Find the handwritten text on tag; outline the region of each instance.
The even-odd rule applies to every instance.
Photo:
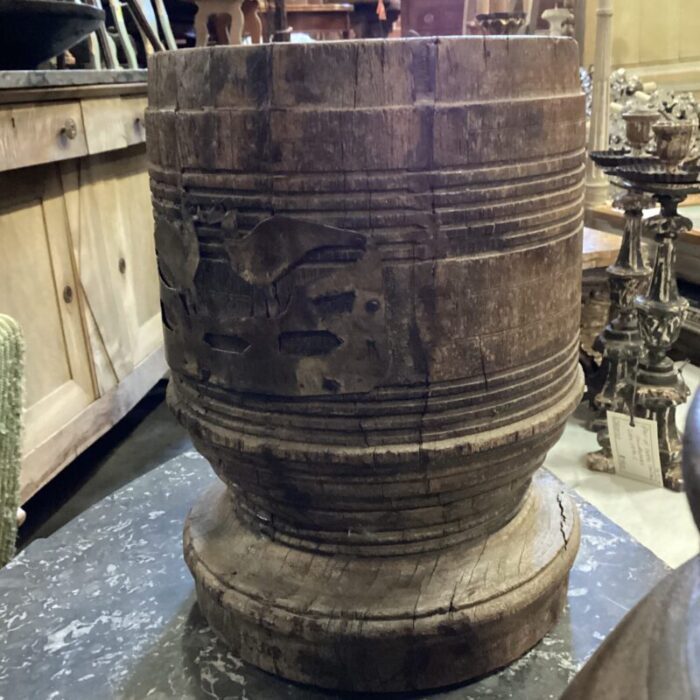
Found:
[[[607,420],[613,458],[616,471],[619,475],[638,480],[657,486],[662,487],[663,483],[658,444],[657,423],[652,420],[636,418],[632,427],[630,416],[613,412],[607,412]]]

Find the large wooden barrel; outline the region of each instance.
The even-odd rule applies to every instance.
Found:
[[[215,48],[159,54],[152,60],[147,127],[167,358],[172,372],[169,402],[225,485],[202,497],[185,526],[185,554],[196,580],[200,603],[211,623],[245,659],[293,679],[352,690],[402,690],[451,683],[502,665],[521,654],[547,632],[564,600],[567,574],[576,551],[577,521],[569,502],[547,486],[530,483],[582,393],[577,361],[580,300],[584,117],[574,41],[560,39],[475,37]]]

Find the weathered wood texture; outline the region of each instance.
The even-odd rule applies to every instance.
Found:
[[[293,679],[354,690],[398,690],[436,686],[485,672],[515,659],[544,634],[562,603],[567,572],[576,550],[577,522],[566,500],[529,484],[580,397],[583,383],[577,366],[580,301],[584,119],[574,42],[550,39],[461,38],[216,48],[159,55],[153,59],[147,124],[167,358],[173,371],[170,404],[230,491],[231,499],[211,496],[205,496],[186,526],[186,557],[197,578],[200,602],[212,623],[247,660]],[[241,542],[257,542],[255,561],[242,557],[233,581],[223,550],[240,552]],[[335,604],[315,609],[316,593],[332,587]],[[397,591],[396,608],[376,604],[377,591]],[[353,592],[329,584],[352,569]],[[501,546],[493,542],[513,522],[521,523]],[[460,567],[476,553],[473,569]]]
[[[695,557],[667,577],[637,606],[622,621],[574,680],[561,700],[622,700],[642,698],[646,700],[697,700],[700,696],[700,557]],[[700,395],[696,395],[688,416],[684,441],[683,471],[688,497],[696,522],[700,529]]]

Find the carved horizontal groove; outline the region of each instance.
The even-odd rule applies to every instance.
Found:
[[[436,187],[495,183],[516,183],[583,169],[585,149],[581,148],[546,158],[526,159],[472,167],[446,167],[439,170],[410,171],[404,170],[369,170],[331,174],[327,172],[277,173],[216,171],[197,169],[188,169],[182,173],[182,186],[188,189],[195,187],[211,191],[220,190],[231,196],[269,192],[281,195],[286,193],[307,194],[330,191],[354,192],[359,191],[369,192],[414,191]]]
[[[559,437],[567,413],[579,398],[579,383],[552,408],[545,409],[540,417],[543,424],[530,434],[522,432],[523,422],[514,423],[509,430],[519,438],[482,454],[457,450],[453,441],[445,444],[447,463],[433,457],[424,464],[407,453],[378,450],[363,462],[342,451],[304,449],[302,461],[290,459],[290,454],[278,453],[273,442],[266,444],[262,453],[251,452],[245,440],[235,439],[235,457],[232,461],[228,446],[221,445],[206,422],[195,433],[195,444],[211,462],[220,478],[236,491],[243,490],[254,517],[279,533],[291,535],[293,547],[315,546],[324,539],[330,553],[335,546],[347,547],[344,551],[358,553],[357,548],[410,544],[429,541],[429,548],[450,546],[452,536],[472,537],[475,528],[484,522],[472,505],[492,498],[490,512],[501,518],[500,526],[510,518],[509,505],[516,511],[522,495],[521,487],[540,465],[546,452]],[[353,531],[352,523],[354,519],[367,523],[369,528]],[[381,516],[384,509],[391,512],[382,523]],[[383,464],[384,456],[399,458]]]
[[[319,400],[310,405],[289,402],[270,404],[266,411],[263,404],[254,401],[234,402],[235,395],[230,392],[216,392],[175,375],[174,387],[191,405],[191,411],[198,415],[202,409],[206,414],[204,418],[221,427],[240,434],[301,441],[308,432],[320,443],[370,445],[414,442],[419,430],[424,440],[443,439],[506,426],[518,417],[534,415],[547,406],[560,391],[574,381],[578,373],[577,355],[570,354],[539,377],[484,392],[482,383],[481,390],[446,397],[432,396],[430,390],[400,398],[394,394],[388,401],[349,401],[333,403]]]
[[[487,594],[478,589],[484,585],[479,575],[472,585],[470,581],[484,546],[476,544],[465,551],[459,550],[452,556],[430,556],[416,560],[416,565],[435,574],[426,578],[428,585],[406,603],[403,598],[397,602],[395,595],[381,596],[368,595],[369,604],[351,597],[361,588],[356,581],[366,582],[366,561],[361,559],[355,562],[344,558],[320,566],[313,553],[303,553],[299,571],[321,570],[326,577],[328,567],[336,574],[326,579],[336,584],[329,590],[324,586],[325,595],[297,600],[288,596],[271,597],[256,585],[243,580],[239,576],[231,577],[222,585],[222,572],[211,568],[199,555],[191,523],[185,527],[184,557],[211,599],[221,599],[226,595],[234,597],[240,607],[252,611],[250,619],[259,619],[258,610],[274,610],[276,615],[285,614],[296,620],[300,614],[315,621],[320,629],[329,629],[330,620],[347,628],[349,621],[360,621],[365,634],[379,637],[386,634],[387,626],[396,625],[396,629],[413,629],[424,620],[448,621],[466,609],[470,617],[463,619],[471,621],[475,606],[485,600],[496,599],[505,594],[520,594],[520,582],[514,584],[514,569],[518,575],[520,562],[512,558],[503,562],[495,589],[489,586]],[[531,523],[538,512],[538,495],[530,488],[520,510],[508,524],[508,533],[519,533],[532,527]],[[251,549],[250,545],[257,537],[246,528],[241,528],[241,536],[231,538],[238,544],[232,555],[236,561]],[[464,580],[463,591],[458,599],[452,599],[450,588],[447,595],[436,595],[435,588],[447,580]],[[378,577],[386,562],[378,558],[375,568]],[[334,603],[340,599],[353,601],[349,606],[341,607]],[[568,570],[569,562],[560,565]],[[364,577],[356,575],[361,570]]]
[[[191,412],[195,407],[171,393],[172,406],[186,427],[198,426],[193,435],[196,447],[208,458],[221,478],[235,489],[240,488],[249,493],[255,511],[271,527],[280,532],[288,530],[292,546],[314,547],[320,538],[318,531],[329,531],[328,553],[338,546],[348,552],[369,554],[379,543],[375,532],[341,532],[337,525],[345,518],[353,519],[353,513],[376,513],[384,509],[393,511],[394,531],[406,531],[406,544],[434,547],[450,546],[450,537],[438,526],[435,540],[425,538],[426,513],[451,524],[462,508],[469,509],[469,499],[487,497],[503,504],[519,502],[518,488],[539,465],[545,453],[561,434],[566,417],[580,397],[581,381],[578,373],[574,382],[555,397],[553,405],[542,406],[535,419],[518,415],[502,430],[487,426],[487,432],[474,437],[454,437],[438,442],[415,442],[391,447],[356,450],[307,442],[314,432],[306,432],[303,441],[292,443],[277,434],[261,441],[219,428],[208,411],[205,420]],[[465,518],[463,531],[472,537],[475,519]],[[295,509],[304,515],[298,519],[294,517]],[[385,546],[404,546],[385,542]],[[501,525],[511,516],[506,514]]]
[[[573,89],[554,93],[549,85],[537,88],[533,87],[527,94],[512,96],[505,93],[488,98],[476,95],[470,98],[458,97],[448,92],[443,95],[427,94],[422,98],[428,101],[427,105],[421,105],[409,99],[403,102],[398,100],[382,102],[377,104],[326,104],[313,100],[306,102],[295,100],[293,104],[277,104],[272,100],[265,103],[264,108],[243,104],[217,104],[210,100],[201,101],[196,99],[185,105],[149,106],[148,113],[153,116],[166,113],[175,113],[185,115],[202,115],[212,112],[233,113],[237,115],[254,117],[262,114],[280,114],[284,117],[288,114],[302,113],[314,115],[353,114],[351,113],[366,114],[392,112],[404,112],[411,113],[420,107],[440,110],[494,107],[501,111],[511,105],[531,104],[549,106],[569,102],[583,102],[584,98],[578,85]]]
[[[182,191],[181,187],[174,185],[170,183],[157,180],[154,178],[150,178],[150,188],[152,195],[159,197],[166,200],[174,200],[179,199]]]
[[[328,355],[343,344],[343,340],[329,331],[290,331],[279,334],[279,348],[281,352],[286,354],[311,357],[316,356]]]
[[[531,473],[532,464],[537,464],[539,453],[548,449],[558,437],[563,426],[554,424],[536,436],[529,436],[505,449],[496,450],[488,455],[456,455],[450,460],[421,464],[419,460],[408,460],[395,464],[377,464],[355,460],[330,465],[320,461],[285,461],[284,475],[295,484],[298,494],[303,494],[298,503],[300,508],[331,513],[341,516],[346,513],[376,513],[385,508],[406,513],[410,517],[422,509],[451,508],[453,504],[489,496],[495,491],[509,487]],[[275,462],[249,451],[237,455],[234,470],[227,465],[225,448],[210,446],[208,450],[213,465],[222,481],[234,487],[244,488],[258,499],[289,505],[289,495]]]
[[[216,439],[206,444],[195,437],[195,444],[208,458],[223,481],[238,484],[262,498],[286,502],[291,498],[286,484],[293,483],[299,496],[298,503],[309,508],[324,510],[332,508],[334,512],[365,510],[371,512],[385,507],[404,511],[427,507],[445,507],[465,499],[477,498],[501,488],[506,488],[529,472],[529,468],[538,452],[547,450],[560,436],[563,426],[558,419],[540,427],[538,434],[528,434],[489,452],[475,453],[447,449],[430,460],[421,460],[419,450],[404,451],[392,461],[386,458],[396,446],[377,446],[362,459],[331,446],[323,445],[323,450],[296,460],[279,457],[283,443],[270,443],[268,450],[252,450],[246,437],[238,439],[234,461],[229,461],[229,447]],[[210,424],[203,424],[203,432],[200,437],[205,439],[212,433]],[[285,481],[281,479],[279,464],[284,464]],[[450,442],[466,444],[467,440],[457,437]]]
[[[272,421],[279,414],[284,417],[301,416],[317,416],[326,420],[330,411],[340,419],[349,417],[360,419],[405,413],[437,412],[441,404],[447,406],[479,404],[493,410],[502,400],[520,396],[525,400],[539,387],[546,385],[566,368],[574,368],[578,355],[578,334],[572,334],[567,344],[558,351],[535,363],[525,363],[505,371],[488,373],[488,401],[484,403],[485,385],[483,376],[464,377],[456,380],[409,385],[379,387],[370,393],[354,395],[302,397],[260,396],[242,393],[209,384],[201,384],[194,379],[178,374],[174,375],[174,383],[183,385],[207,400],[221,403],[226,411],[237,411],[240,406],[247,412],[262,412]]]
[[[186,395],[191,404],[187,411],[201,423],[219,427],[230,434],[260,438],[273,443],[278,440],[303,443],[311,433],[316,444],[335,445],[348,445],[376,447],[392,445],[414,445],[419,435],[423,441],[441,441],[475,436],[486,431],[509,427],[514,422],[535,416],[558,402],[578,380],[578,366],[573,365],[550,385],[532,392],[526,399],[516,398],[504,403],[496,410],[481,406],[459,408],[421,415],[405,413],[373,419],[339,420],[334,417],[327,420],[296,417],[277,421],[273,428],[272,420],[241,410],[214,410],[210,401],[195,403],[197,397]]]
[[[429,260],[463,255],[469,253],[487,253],[491,251],[505,251],[532,241],[534,247],[552,243],[580,230],[580,218],[583,202],[583,190],[579,196],[565,205],[518,218],[486,218],[481,220],[459,221],[456,213],[451,222],[439,224],[435,221],[426,217],[423,221],[405,222],[399,225],[380,226],[378,221],[371,222],[366,220],[326,219],[319,222],[351,229],[368,236],[380,251],[383,260],[388,261],[407,257]],[[227,258],[223,245],[226,235],[223,231],[218,237],[208,235],[206,241],[213,253],[218,248],[221,259]],[[240,218],[240,232],[246,232],[265,219],[266,215],[249,219]],[[434,240],[443,236],[448,239],[448,248],[436,247]],[[402,246],[409,246],[412,252],[410,256],[402,255],[400,251]]]
[[[235,335],[223,335],[208,333],[204,334],[204,342],[213,349],[219,351],[232,354],[241,355],[248,351],[251,346],[249,342],[243,338]]]
[[[173,187],[179,189],[182,184],[182,174],[179,169],[174,170],[167,166],[160,165],[150,162],[149,165],[149,174],[152,187],[155,185],[166,187]]]
[[[581,229],[580,218],[583,195],[566,207],[549,213],[558,218],[547,218],[547,214],[540,215],[534,225],[527,228],[519,227],[500,236],[494,235],[494,223],[498,226],[499,222],[488,221],[440,227],[449,242],[443,256],[436,258],[434,245],[429,245],[431,235],[425,227],[372,229],[370,233],[384,262],[444,259],[462,257],[475,257],[488,254],[506,254],[518,249],[533,248],[552,244],[578,233]],[[225,235],[223,231],[218,238],[208,233],[205,246],[200,244],[201,255],[209,259],[227,262],[228,257],[223,244]],[[252,230],[255,224],[244,227],[242,218],[240,231]],[[359,229],[364,235],[368,233],[367,229]],[[256,224],[265,217],[260,217]]]
[[[420,527],[405,527],[393,530],[375,530],[365,525],[358,529],[330,530],[300,528],[280,516],[276,510],[271,518],[244,499],[234,500],[234,506],[239,517],[250,526],[272,539],[298,549],[329,554],[345,554],[359,556],[392,556],[432,552],[489,535],[499,529],[517,513],[522,503],[525,489],[511,491],[511,499],[482,513],[473,513],[459,520]],[[532,466],[531,472],[538,467]],[[543,453],[539,461],[544,459]],[[402,514],[394,512],[394,516]]]
[[[510,198],[524,197],[531,193],[547,195],[581,182],[584,170],[578,161],[576,167],[530,177],[501,180],[496,184],[486,182],[477,183],[442,177],[437,174],[424,176],[419,180],[413,180],[414,175],[407,172],[396,173],[392,176],[397,182],[395,186],[378,180],[375,187],[365,180],[363,189],[343,188],[342,181],[329,183],[326,189],[318,182],[312,193],[304,190],[279,189],[276,182],[270,182],[268,187],[261,186],[256,192],[239,189],[234,181],[230,182],[227,188],[214,188],[203,183],[187,187],[187,200],[194,204],[220,200],[230,206],[242,209],[268,208],[288,205],[290,209],[307,208],[309,201],[323,204],[322,210],[329,209],[327,203],[351,204],[355,206],[372,205],[379,209],[392,206],[393,202],[399,201],[405,204],[430,200],[436,195],[440,198],[458,195],[468,200],[500,200],[505,192]],[[297,200],[303,203],[302,207],[296,205]],[[513,164],[513,169],[517,169],[517,164]]]
[[[305,433],[312,433],[319,444],[350,444],[374,446],[415,442],[417,432],[422,433],[424,440],[439,440],[468,435],[505,426],[516,419],[530,416],[545,408],[560,391],[571,385],[579,372],[574,364],[561,376],[535,391],[524,400],[518,398],[502,401],[495,407],[493,402],[485,402],[486,405],[472,404],[431,407],[431,413],[424,416],[410,411],[410,406],[400,407],[394,415],[386,413],[371,418],[331,416],[326,421],[316,416],[270,414],[266,420],[264,414],[240,408],[226,412],[210,400],[201,401],[189,407],[193,415],[205,411],[210,422],[238,434],[294,441],[303,440]],[[191,401],[194,396],[178,381],[175,389]]]
[[[485,201],[471,201],[467,204],[453,202],[448,205],[440,205],[431,198],[427,198],[421,207],[402,201],[391,202],[391,206],[375,207],[371,201],[355,204],[334,200],[335,209],[310,207],[291,209],[281,202],[276,202],[268,208],[261,201],[257,207],[249,206],[239,211],[238,218],[239,227],[243,230],[250,228],[271,216],[272,212],[304,219],[336,222],[338,226],[355,230],[373,229],[380,233],[383,229],[404,225],[447,225],[458,222],[463,226],[489,225],[495,221],[504,229],[528,226],[531,222],[553,218],[555,210],[578,203],[583,195],[583,183],[579,182],[572,186],[537,195],[531,194],[527,196]]]
[[[555,194],[561,190],[581,182],[584,170],[582,166],[554,174],[504,181],[498,183],[440,182],[438,178],[427,178],[422,182],[411,185],[408,174],[393,177],[402,179],[402,184],[396,188],[378,182],[376,188],[360,190],[336,188],[323,189],[319,187],[312,193],[301,191],[280,191],[276,188],[264,189],[254,193],[209,188],[189,187],[187,195],[188,201],[226,201],[228,205],[243,210],[260,210],[315,211],[319,212],[369,207],[377,211],[395,209],[397,205],[414,210],[429,208],[432,202],[448,201],[473,203],[523,200],[531,194],[539,195]]]

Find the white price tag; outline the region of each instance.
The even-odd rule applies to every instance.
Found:
[[[652,420],[636,418],[632,427],[630,416],[613,412],[607,412],[607,421],[612,451],[616,472],[622,476],[642,481],[656,486],[663,487],[663,480],[661,468],[658,442],[657,423]]]

